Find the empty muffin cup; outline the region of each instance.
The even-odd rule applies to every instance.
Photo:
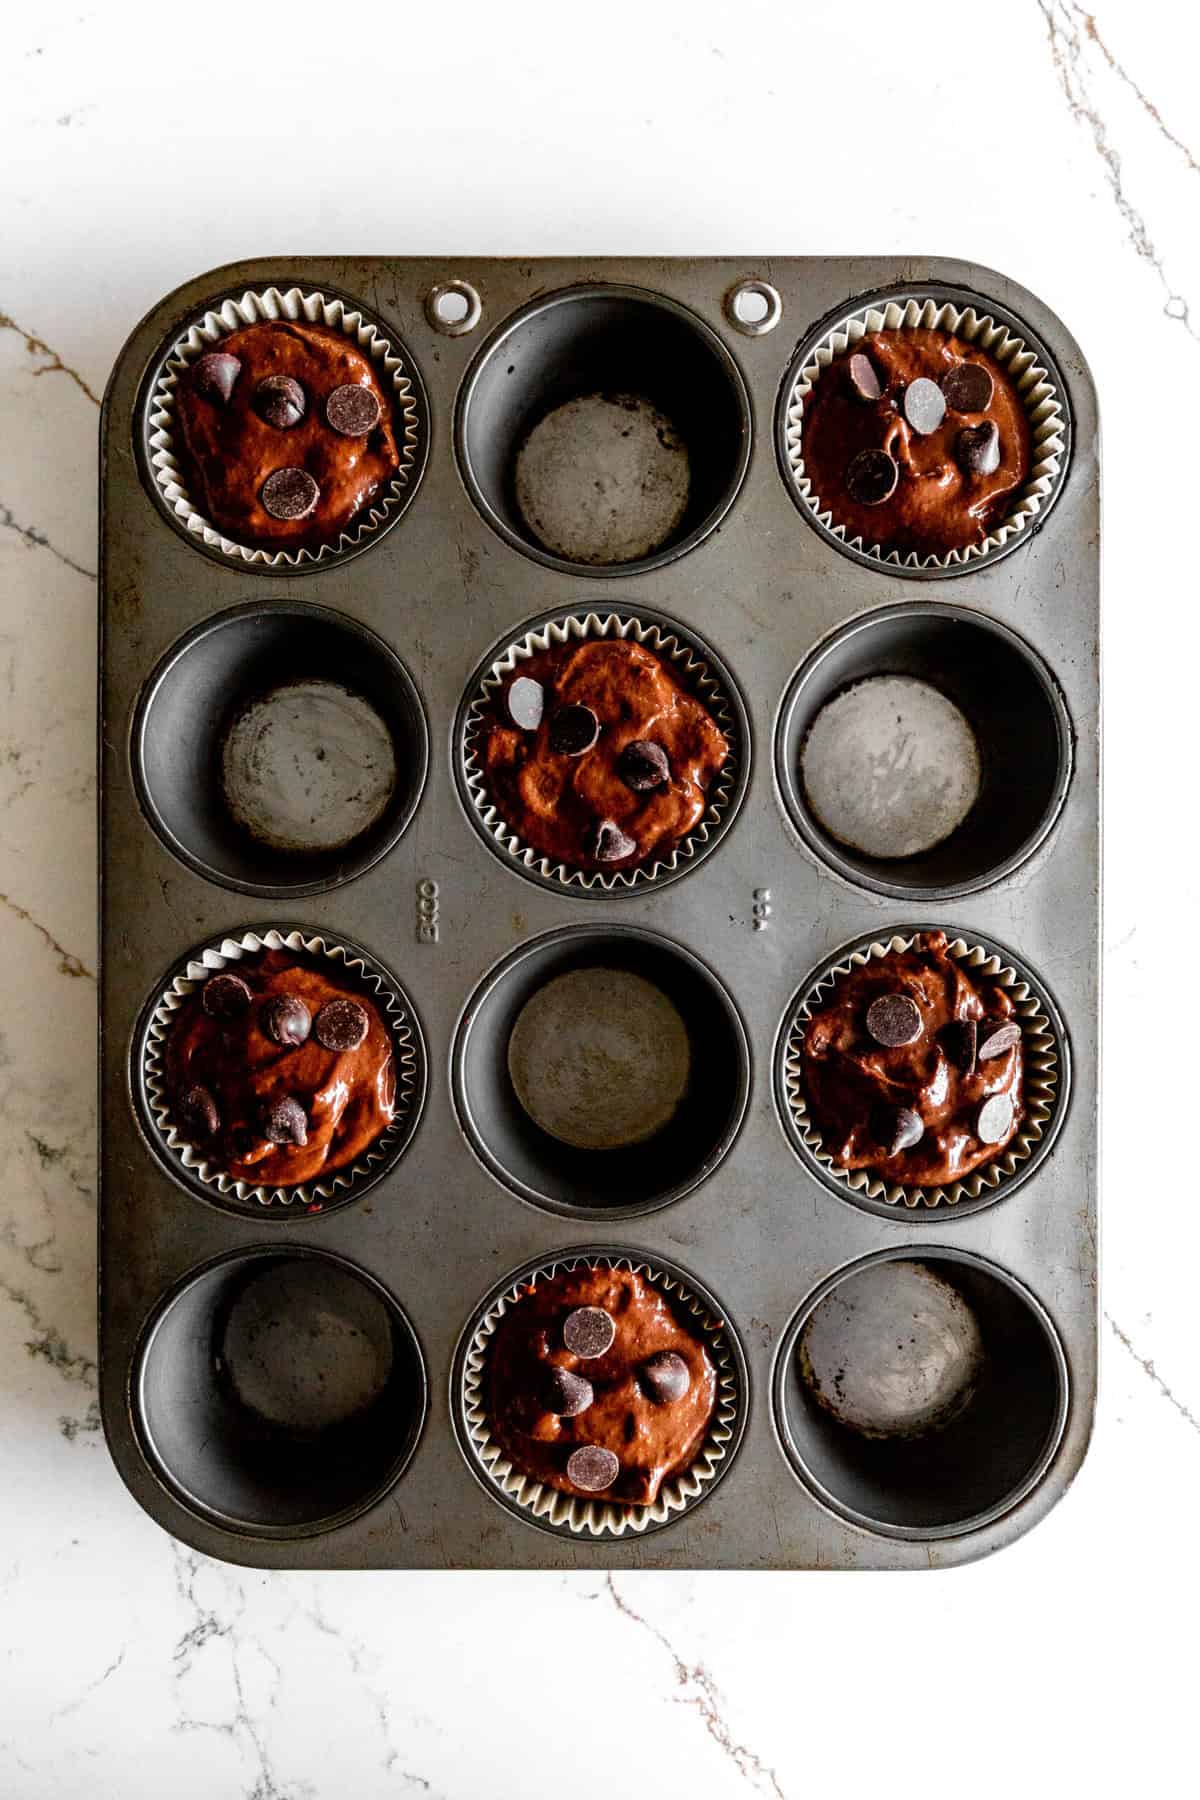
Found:
[[[968,608],[937,603],[905,603],[857,617],[822,641],[796,672],[784,696],[775,735],[775,778],[789,818],[808,847],[847,881],[894,897],[945,900],[967,895],[1011,874],[1043,844],[1062,811],[1073,769],[1073,730],[1060,686],[1035,650],[1007,626]]]
[[[137,789],[145,815],[169,850],[205,878],[241,892],[274,897],[305,895],[335,887],[367,871],[396,844],[414,814],[428,770],[428,729],[418,693],[401,659],[372,631],[343,615],[312,605],[291,601],[238,607],[202,622],[168,650],[144,688],[132,728],[132,758]]]
[[[783,1451],[800,1481],[826,1508],[863,1529],[908,1541],[947,1538],[978,1530],[1009,1511],[1034,1489],[1051,1464],[1065,1429],[1069,1400],[1068,1363],[1057,1331],[1046,1309],[1015,1276],[974,1254],[939,1247],[916,1254],[911,1248],[883,1251],[840,1270],[809,1295],[792,1318],[780,1344],[772,1379],[774,1420]]]
[[[456,421],[456,443],[465,484],[484,518],[512,547],[556,569],[599,576],[638,573],[672,560],[698,545],[719,523],[738,494],[750,454],[751,414],[745,383],[726,347],[701,319],[668,297],[631,287],[593,284],[545,296],[507,321],[484,347],[463,384]]]
[[[490,972],[463,1010],[452,1049],[452,1090],[459,1121],[473,1150],[493,1176],[528,1203],[571,1217],[610,1219],[640,1215],[673,1204],[710,1175],[736,1139],[747,1105],[750,1066],[747,1034],[732,1000],[713,972],[684,947],[638,927],[568,926],[522,945]]]
[[[151,1317],[134,1358],[129,1403],[142,1451],[154,1471],[182,1506],[224,1530],[259,1538],[301,1538],[342,1525],[380,1500],[402,1475],[420,1436],[428,1399],[425,1369],[417,1339],[398,1301],[372,1275],[341,1258],[312,1248],[256,1248],[227,1254],[188,1275]]]

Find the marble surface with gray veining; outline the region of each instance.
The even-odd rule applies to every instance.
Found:
[[[1194,1323],[1200,1220],[1191,1172],[1196,1010],[1185,940],[1199,916],[1193,794],[1198,606],[1189,541],[1197,502],[1192,390],[1200,378],[1200,116],[1194,80],[1200,24],[1173,0],[1033,0],[914,13],[890,4],[544,4],[379,10],[360,19],[308,3],[181,16],[148,6],[47,1],[5,19],[0,171],[0,1206],[0,1793],[18,1800],[165,1794],[271,1800],[673,1795],[948,1794],[1183,1792],[1193,1763],[1195,1526],[1200,1460],[1200,1357]],[[1107,950],[1102,1400],[1093,1451],[1074,1489],[1038,1530],[994,1560],[939,1576],[267,1575],[210,1562],[175,1544],[135,1507],[109,1464],[97,1419],[94,1275],[96,439],[98,399],[125,333],[159,295],[202,268],[255,252],[727,251],[927,251],[990,263],[1038,291],[1082,340],[1101,390],[1105,462]]]

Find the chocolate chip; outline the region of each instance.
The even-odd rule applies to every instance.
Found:
[[[968,475],[990,475],[998,469],[1000,462],[1000,443],[998,427],[993,420],[986,420],[978,426],[964,427],[958,434],[955,447],[955,455],[961,469]]]
[[[532,678],[520,676],[510,684],[506,698],[509,716],[518,728],[525,731],[535,731],[541,723],[544,707],[544,690],[541,684]]]
[[[285,467],[275,471],[266,479],[261,490],[261,497],[264,508],[275,519],[289,521],[302,519],[314,510],[320,496],[319,486],[312,476],[300,468]]]
[[[213,352],[200,357],[193,366],[192,385],[198,394],[218,404],[224,405],[228,403],[241,372],[242,364],[236,356],[225,352]]]
[[[900,993],[889,993],[880,996],[872,1002],[867,1011],[866,1024],[870,1035],[880,1044],[887,1047],[897,1047],[913,1043],[921,1034],[922,1026],[920,1012],[915,1002],[907,995]]]
[[[879,1140],[886,1146],[888,1157],[895,1156],[919,1143],[924,1135],[924,1125],[919,1115],[912,1109],[898,1106],[887,1114]]]
[[[602,820],[590,829],[584,840],[585,853],[594,860],[600,862],[616,862],[633,855],[637,850],[637,842],[624,832],[613,820]]]
[[[847,369],[850,385],[857,396],[866,401],[874,401],[880,398],[882,389],[876,369],[868,354],[861,352],[857,352],[849,358]]]
[[[283,993],[272,997],[262,1008],[260,1020],[263,1031],[278,1045],[289,1048],[303,1044],[310,1034],[312,1019],[308,1008],[296,994]]]
[[[1021,1040],[1021,1026],[1011,1019],[985,1024],[978,1045],[978,1058],[981,1062],[999,1057],[1017,1045]]]
[[[617,760],[616,771],[627,786],[635,792],[649,791],[666,785],[670,779],[670,764],[666,753],[660,745],[650,740],[633,740],[625,746]]]
[[[603,1356],[611,1347],[615,1338],[615,1323],[608,1313],[600,1307],[587,1306],[577,1308],[567,1315],[563,1323],[562,1334],[565,1347],[573,1354],[585,1360]]]
[[[592,1385],[587,1379],[567,1369],[552,1365],[546,1372],[543,1397],[548,1410],[560,1417],[576,1417],[588,1409],[594,1401],[594,1391]]]
[[[211,976],[203,985],[203,1009],[212,1016],[221,1019],[230,1019],[242,1013],[250,1004],[252,997],[251,990],[245,981],[235,975],[223,973]]]
[[[991,401],[994,389],[993,377],[984,365],[974,362],[963,362],[952,368],[941,380],[941,389],[948,406],[961,413],[979,413],[985,411]]]
[[[265,1138],[271,1143],[278,1145],[306,1146],[307,1140],[307,1118],[303,1108],[294,1096],[284,1095],[264,1103],[260,1116],[261,1129]]]
[[[298,381],[289,376],[276,374],[263,378],[256,387],[253,400],[254,410],[265,423],[279,430],[286,430],[300,423],[305,415],[307,404],[304,389]]]
[[[946,398],[937,383],[925,377],[920,377],[908,384],[904,392],[903,409],[910,426],[921,435],[929,435],[941,425],[946,411]]]
[[[964,1020],[956,1022],[954,1051],[956,1065],[961,1073],[968,1076],[974,1072],[977,1063],[978,1047],[978,1026],[976,1020]]]
[[[328,1002],[319,1009],[313,1022],[313,1033],[319,1043],[328,1050],[336,1052],[352,1051],[362,1043],[368,1033],[369,1017],[364,1007],[352,999],[340,998]]]
[[[197,1136],[210,1137],[217,1132],[220,1122],[219,1112],[215,1101],[209,1090],[198,1084],[189,1087],[181,1095],[177,1106],[181,1121],[188,1130]]]
[[[652,1356],[642,1363],[638,1371],[638,1381],[649,1398],[659,1404],[671,1404],[682,1398],[690,1386],[690,1371],[683,1357],[672,1351],[662,1351]]]
[[[611,1450],[593,1445],[584,1445],[573,1451],[567,1460],[567,1476],[574,1486],[587,1492],[599,1492],[610,1487],[619,1474],[620,1466],[618,1458]]]
[[[379,421],[381,410],[379,398],[370,388],[356,384],[346,384],[333,389],[326,402],[326,418],[329,425],[342,436],[359,437],[368,435]]]
[[[599,721],[592,709],[584,705],[571,704],[560,708],[551,719],[548,736],[550,748],[558,753],[572,756],[582,754],[593,747],[599,737]]]
[[[976,1134],[982,1143],[993,1145],[1003,1142],[1009,1134],[1013,1122],[1014,1108],[1012,1097],[1004,1092],[989,1097],[980,1108],[976,1123]]]
[[[880,449],[866,449],[856,454],[847,467],[845,482],[850,498],[859,504],[874,505],[886,501],[896,489],[899,475],[898,465],[888,453]]]

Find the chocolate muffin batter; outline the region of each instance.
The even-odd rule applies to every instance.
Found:
[[[395,1074],[391,1036],[370,999],[351,979],[339,980],[331,963],[281,950],[268,950],[208,979],[186,999],[170,1029],[165,1056],[171,1122],[203,1155],[235,1179],[262,1186],[292,1186],[314,1180],[354,1162],[392,1122],[395,1111]]]
[[[949,954],[944,932],[923,932],[912,950],[876,957],[842,977],[803,1029],[802,1086],[814,1125],[838,1167],[868,1170],[897,1185],[932,1187],[952,1184],[995,1158],[1015,1136],[1023,1118],[1023,1038],[1007,990],[992,978],[967,969]]]
[[[254,547],[285,549],[333,543],[400,467],[390,396],[378,380],[373,363],[344,334],[322,327],[280,321],[258,323],[228,334],[211,352],[193,361],[180,377],[177,404],[185,485],[209,520],[236,542]]]
[[[523,662],[496,699],[486,721],[479,754],[495,806],[522,841],[552,860],[588,870],[628,868],[669,852],[699,824],[707,803],[707,791],[728,756],[728,742],[705,706],[685,689],[666,661],[652,650],[629,639],[593,639],[549,650]]]
[[[634,1271],[593,1266],[534,1282],[504,1315],[493,1338],[486,1369],[486,1392],[492,1435],[519,1468],[533,1478],[570,1494],[637,1505],[654,1503],[663,1482],[687,1469],[701,1448],[715,1404],[716,1372],[703,1342],[678,1320],[666,1295]]]
[[[888,550],[940,555],[981,542],[1004,518],[1030,475],[1030,431],[1024,405],[1006,371],[986,353],[950,334],[920,329],[875,332],[834,360],[815,382],[804,408],[801,448],[806,472],[824,512],[853,539]]]

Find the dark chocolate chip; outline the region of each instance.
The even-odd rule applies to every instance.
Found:
[[[856,351],[849,359],[847,367],[849,381],[852,389],[859,398],[869,402],[879,399],[882,389],[876,369],[868,354]]]
[[[613,820],[602,820],[590,829],[585,837],[584,848],[587,855],[597,862],[616,862],[633,855],[637,850],[637,842],[624,832]]]
[[[303,1044],[310,1034],[312,1021],[308,1006],[296,995],[282,992],[268,1000],[262,1008],[260,1019],[263,1031],[278,1045],[290,1048]]]
[[[576,1417],[588,1409],[594,1401],[594,1391],[592,1385],[587,1379],[571,1371],[553,1364],[546,1372],[543,1397],[547,1409],[559,1417]]]
[[[336,387],[328,397],[326,404],[326,418],[329,425],[340,434],[351,437],[367,436],[380,420],[381,408],[378,396],[369,388],[355,383]]]
[[[600,1492],[610,1487],[617,1478],[620,1470],[619,1460],[611,1450],[593,1445],[584,1445],[573,1451],[567,1460],[567,1476],[574,1486],[587,1492]]]
[[[955,1060],[960,1073],[968,1076],[974,1072],[977,1063],[978,1047],[978,1026],[976,1020],[963,1020],[957,1022],[955,1029]]]
[[[919,1115],[912,1108],[898,1107],[887,1114],[885,1124],[880,1141],[886,1145],[888,1156],[895,1156],[919,1143],[924,1135],[924,1125]]]
[[[298,467],[284,467],[275,471],[266,479],[261,490],[261,497],[264,508],[275,520],[288,521],[303,519],[314,510],[320,497],[320,489],[313,477]]]
[[[221,405],[227,404],[241,372],[242,364],[236,356],[225,352],[213,352],[200,357],[193,366],[192,383],[195,391],[201,396]]]
[[[998,469],[1000,462],[1000,443],[998,427],[993,420],[985,420],[981,425],[965,427],[958,433],[955,448],[955,455],[961,469],[968,475],[990,475]]]
[[[565,1347],[573,1354],[585,1360],[604,1355],[611,1347],[615,1338],[615,1322],[604,1309],[594,1306],[585,1306],[574,1309],[563,1322],[562,1334]]]
[[[219,1112],[213,1096],[206,1088],[197,1084],[189,1087],[181,1094],[178,1105],[180,1117],[186,1129],[198,1136],[211,1137],[217,1132],[220,1122]]]
[[[974,362],[963,362],[952,368],[942,379],[940,385],[948,406],[961,413],[980,413],[986,410],[991,401],[994,389],[993,377],[984,365]]]
[[[523,731],[535,731],[541,723],[544,707],[544,690],[541,684],[529,677],[520,676],[510,684],[506,698],[509,715],[515,725]]]
[[[980,1108],[976,1124],[976,1134],[982,1143],[994,1145],[1003,1142],[1011,1130],[1014,1114],[1014,1106],[1011,1096],[1005,1092],[989,1096]]]
[[[264,1103],[260,1117],[261,1127],[264,1137],[270,1142],[277,1145],[305,1146],[307,1142],[307,1117],[299,1101],[290,1095],[283,1095]]]
[[[584,705],[572,704],[560,708],[551,719],[548,736],[550,748],[557,753],[574,756],[582,754],[594,747],[599,735],[599,721],[592,709]]]
[[[682,1398],[690,1386],[690,1371],[683,1357],[672,1351],[662,1351],[652,1356],[642,1363],[638,1371],[638,1381],[649,1398],[659,1404],[671,1404]]]
[[[340,998],[328,1002],[319,1009],[313,1022],[313,1033],[320,1044],[328,1050],[336,1052],[352,1051],[362,1043],[369,1029],[369,1018],[365,1008],[356,1001],[348,998]]]
[[[255,390],[253,401],[255,411],[264,422],[276,429],[286,430],[301,422],[307,409],[306,397],[302,385],[290,376],[276,374],[265,377],[259,382]]]
[[[879,996],[868,1008],[866,1018],[867,1029],[876,1042],[887,1047],[898,1047],[912,1043],[921,1035],[922,1025],[920,1012],[915,1002],[906,994],[893,992]]]
[[[854,456],[848,466],[845,479],[847,492],[857,504],[874,505],[886,501],[896,489],[899,475],[898,465],[888,453],[880,449],[865,449]]]
[[[205,983],[203,990],[203,1009],[212,1016],[221,1019],[230,1019],[245,1011],[252,999],[251,988],[239,977],[225,972],[211,976]]]
[[[903,410],[910,426],[921,435],[929,435],[941,425],[946,411],[946,398],[937,383],[925,377],[919,377],[907,386],[904,393]]]
[[[625,746],[617,760],[616,769],[619,776],[630,789],[636,792],[650,791],[665,785],[670,781],[670,764],[666,753],[660,745],[650,740],[633,740]]]
[[[978,1059],[982,1062],[998,1057],[1015,1047],[1021,1040],[1021,1027],[1015,1020],[1004,1020],[997,1022],[985,1024],[978,1043]]]

